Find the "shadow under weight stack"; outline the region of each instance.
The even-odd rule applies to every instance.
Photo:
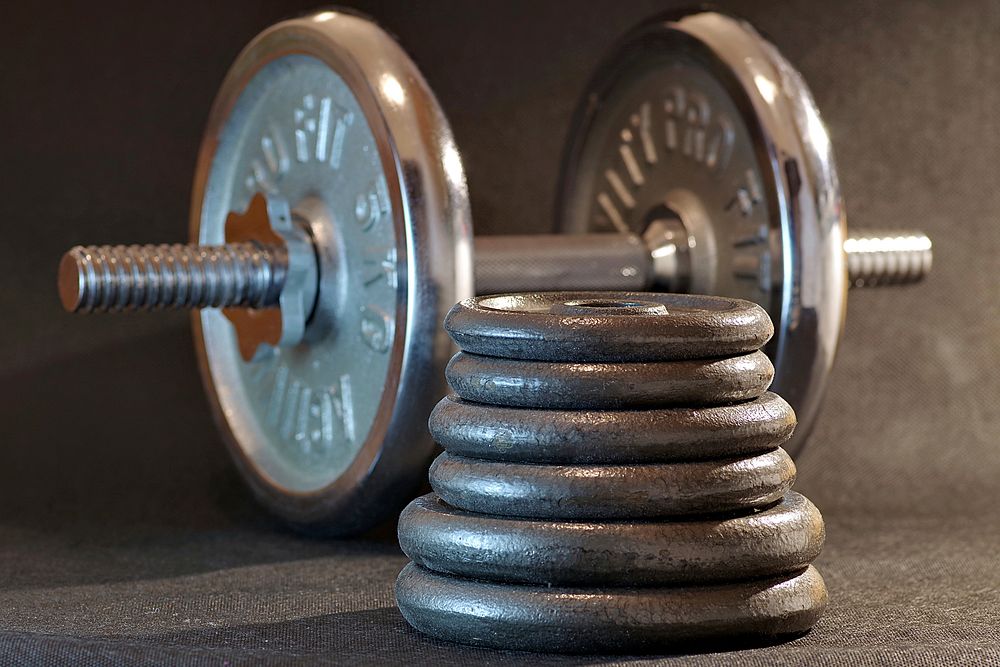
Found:
[[[399,518],[399,544],[412,561],[399,575],[395,592],[401,613],[418,630],[446,640],[504,649],[567,652],[626,652],[672,650],[691,642],[792,636],[808,630],[822,614],[827,600],[825,585],[811,563],[822,547],[825,532],[820,514],[806,498],[791,491],[796,468],[780,445],[792,435],[796,417],[786,402],[767,390],[774,370],[760,348],[774,332],[766,312],[757,305],[735,299],[643,293],[546,293],[478,297],[454,306],[444,325],[461,350],[450,362],[446,375],[455,394],[441,401],[429,420],[432,434],[445,451],[430,468],[430,482],[435,492],[412,501]]]

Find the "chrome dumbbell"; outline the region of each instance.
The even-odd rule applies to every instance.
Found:
[[[753,299],[774,319],[776,335],[766,350],[776,366],[775,387],[799,413],[800,428],[788,449],[795,453],[813,422],[839,338],[848,286],[918,281],[930,267],[930,242],[919,232],[846,237],[844,211],[827,134],[801,76],[745,22],[711,11],[645,22],[621,42],[595,77],[576,116],[562,179],[558,235],[473,238],[463,165],[445,117],[418,69],[394,40],[369,19],[327,10],[270,27],[243,49],[221,86],[205,132],[195,175],[189,246],[79,246],[66,253],[59,270],[60,297],[67,310],[81,312],[191,307],[203,380],[221,430],[243,474],[264,503],[290,523],[334,534],[356,532],[399,509],[423,477],[433,449],[424,426],[432,407],[445,391],[442,370],[452,350],[439,325],[451,304],[477,293],[578,289],[691,291]]]

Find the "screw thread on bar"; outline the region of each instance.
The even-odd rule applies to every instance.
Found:
[[[855,287],[867,287],[913,283],[922,280],[931,269],[933,254],[931,241],[924,233],[908,230],[904,231],[870,230],[846,239],[844,243],[850,286]]]
[[[286,278],[288,265],[287,249],[282,246],[247,243],[236,243],[219,246],[182,245],[76,246],[63,256],[59,270],[59,292],[64,308],[70,312],[97,312],[165,308],[243,307],[260,308],[276,306]]]

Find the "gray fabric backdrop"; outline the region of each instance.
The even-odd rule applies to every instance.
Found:
[[[219,2],[60,4],[7,8],[0,24],[1,228],[2,301],[6,315],[0,341],[0,664],[219,664],[234,663],[597,664],[612,658],[553,658],[464,649],[424,638],[411,631],[394,608],[390,585],[403,562],[390,525],[362,539],[340,543],[292,535],[257,508],[239,482],[214,432],[199,386],[185,317],[75,318],[60,313],[52,284],[56,259],[74,242],[166,241],[184,237],[192,164],[213,92],[238,49],[260,28],[301,8],[290,2]],[[786,645],[661,659],[692,664],[1000,664],[1000,283],[1000,189],[995,187],[1000,149],[1000,5],[987,0],[818,3],[735,1],[723,5],[753,20],[807,76],[833,136],[853,226],[919,225],[935,239],[935,273],[920,287],[852,294],[845,336],[822,418],[800,463],[799,489],[814,500],[828,520],[828,546],[817,564],[832,591],[830,611],[810,634]],[[441,97],[465,155],[478,230],[493,233],[549,230],[555,180],[566,123],[582,84],[607,45],[633,22],[675,3],[656,1],[404,2],[356,2],[399,35]]]

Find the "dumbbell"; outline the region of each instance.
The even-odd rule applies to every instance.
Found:
[[[270,26],[243,50],[229,71],[213,105],[197,161],[188,245],[74,247],[59,266],[59,296],[68,311],[95,312],[191,307],[200,370],[216,420],[238,466],[261,501],[292,525],[332,534],[356,533],[399,509],[420,482],[434,448],[423,425],[444,388],[441,372],[452,349],[439,325],[451,304],[478,293],[580,289],[689,291],[748,298],[763,305],[775,322],[776,334],[766,350],[776,366],[775,388],[794,406],[802,425],[788,449],[797,451],[816,413],[839,338],[848,286],[918,281],[930,267],[930,242],[920,233],[876,234],[845,240],[845,216],[827,134],[801,76],[745,22],[713,11],[659,18],[642,24],[620,42],[589,86],[572,127],[560,187],[558,234],[474,238],[462,160],[441,107],[415,65],[392,37],[363,15],[326,10]]]

